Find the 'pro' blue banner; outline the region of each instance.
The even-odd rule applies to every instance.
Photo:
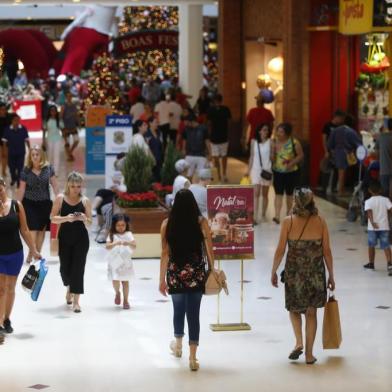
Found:
[[[86,174],[105,174],[105,126],[96,126],[94,127],[86,127]]]

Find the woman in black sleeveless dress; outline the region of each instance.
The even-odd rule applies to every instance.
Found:
[[[20,237],[21,235],[29,247],[33,257],[39,259],[42,257],[38,253],[28,228],[24,209],[22,204],[14,200],[9,199],[7,195],[6,184],[3,178],[0,177],[0,344],[4,343],[4,333],[12,333],[13,329],[11,325],[10,316],[12,311],[15,295],[15,285],[23,263],[23,245]]]
[[[59,243],[60,273],[65,287],[67,287],[66,300],[69,305],[73,304],[73,309],[76,314],[81,312],[79,301],[80,294],[84,294],[84,273],[87,255],[89,248],[89,238],[86,226],[92,223],[91,206],[89,199],[83,196],[81,192],[83,178],[78,172],[71,172],[68,177],[65,192],[57,197],[54,203],[51,215],[52,222],[60,225],[58,237]]]
[[[162,249],[159,291],[166,296],[168,292],[172,298],[174,313],[173,319],[175,340],[169,346],[176,357],[182,357],[182,339],[184,335],[184,323],[186,315],[188,324],[190,353],[189,360],[189,366],[192,371],[198,370],[199,366],[196,353],[199,341],[200,325],[199,315],[201,301],[205,286],[206,276],[206,266],[210,271],[214,271],[213,266],[214,262],[211,235],[207,220],[202,216],[192,192],[186,189],[182,189],[176,195],[173,206],[168,219],[163,222],[161,227]],[[208,266],[203,256],[203,248],[205,249]]]

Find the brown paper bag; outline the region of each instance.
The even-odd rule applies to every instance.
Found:
[[[341,329],[339,312],[338,301],[335,300],[334,296],[329,296],[329,297],[324,309],[323,330],[323,349],[338,349],[342,341]]]

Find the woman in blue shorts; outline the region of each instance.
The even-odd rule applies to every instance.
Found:
[[[38,259],[42,258],[37,251],[28,228],[24,209],[21,203],[8,198],[5,180],[0,177],[0,280],[0,344],[4,343],[4,334],[13,332],[10,319],[15,296],[15,285],[22,266],[24,258],[22,241],[20,237],[21,235],[29,247],[34,258]]]

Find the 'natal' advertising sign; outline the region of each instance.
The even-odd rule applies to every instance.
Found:
[[[254,191],[252,186],[208,186],[207,191],[208,219],[211,230],[214,255],[219,259],[254,259],[254,231],[253,222],[254,200]]]

